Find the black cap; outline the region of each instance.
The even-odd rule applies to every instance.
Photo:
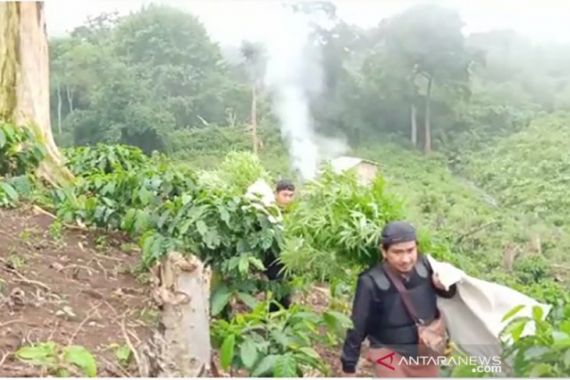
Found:
[[[415,228],[411,224],[407,222],[401,221],[395,221],[389,223],[385,225],[382,231],[380,238],[380,243],[386,245],[390,245],[399,243],[412,241],[416,241],[417,237]]]

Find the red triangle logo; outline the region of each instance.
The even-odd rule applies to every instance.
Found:
[[[376,363],[384,366],[391,370],[395,370],[395,367],[391,365],[394,359],[395,352],[392,352],[376,360]]]

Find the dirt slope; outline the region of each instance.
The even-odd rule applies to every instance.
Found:
[[[132,355],[127,363],[118,359],[116,347],[132,345],[136,348],[149,337],[152,328],[156,327],[158,314],[150,299],[147,276],[136,269],[140,261],[138,252],[129,252],[129,247],[120,237],[78,229],[62,229],[55,223],[53,217],[32,207],[14,210],[0,209],[0,377],[34,377],[50,375],[49,369],[38,366],[33,366],[17,359],[14,354],[20,347],[37,343],[51,341],[63,346],[74,344],[84,346],[95,356],[98,377],[120,377],[137,376],[137,365]],[[331,367],[334,376],[342,376],[339,359],[340,347],[333,349],[316,346],[322,357]],[[306,299],[297,299],[296,302],[307,304],[317,311],[325,310],[329,297],[317,291]],[[360,376],[370,375],[370,364],[363,360]],[[218,353],[214,351],[214,362],[218,362]],[[365,347],[361,356],[367,356]],[[229,376],[222,371],[219,376]],[[84,376],[76,371],[75,376]],[[124,334],[128,334],[128,344]],[[245,374],[235,373],[238,377]]]
[[[48,375],[46,369],[21,362],[12,354],[21,346],[39,342],[52,341],[64,346],[72,344],[85,346],[97,359],[97,376],[120,376],[137,375],[132,356],[129,364],[120,362],[113,347],[126,345],[126,334],[131,345],[136,346],[147,337],[157,315],[149,299],[143,275],[137,275],[138,253],[128,254],[118,239],[85,231],[75,230],[63,230],[54,224],[51,216],[30,208],[14,210],[0,210],[0,377]]]

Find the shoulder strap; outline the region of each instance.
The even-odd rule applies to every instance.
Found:
[[[418,316],[417,312],[414,306],[409,297],[409,295],[404,285],[399,277],[390,270],[386,264],[385,267],[385,271],[388,276],[396,288],[399,293],[401,297],[405,307],[408,313],[412,319],[416,324],[422,324],[423,322]]]

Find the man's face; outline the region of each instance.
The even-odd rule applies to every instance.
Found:
[[[276,198],[277,204],[282,207],[284,207],[291,203],[294,197],[294,191],[288,190],[282,190],[278,192],[277,191]]]
[[[408,242],[404,242],[391,245],[386,252],[383,248],[382,253],[386,261],[392,268],[401,273],[408,273],[413,269],[417,261],[417,247],[415,241]]]

